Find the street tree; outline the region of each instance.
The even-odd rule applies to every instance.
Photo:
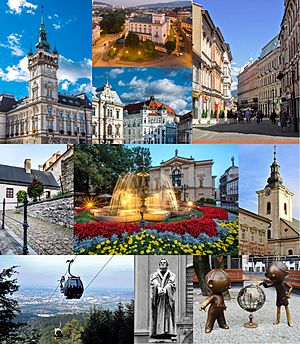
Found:
[[[167,41],[165,45],[165,47],[167,50],[168,54],[171,54],[176,48],[176,42],[172,41]]]
[[[30,185],[28,186],[27,191],[29,197],[35,202],[39,199],[44,192],[44,187],[43,183],[38,180],[37,177],[34,176]]]
[[[3,269],[0,273],[0,342],[7,340],[12,342],[18,337],[17,334],[18,329],[25,325],[23,323],[19,323],[14,321],[17,314],[21,313],[18,303],[18,301],[13,299],[12,296],[14,293],[18,291],[19,287],[17,283],[17,279],[11,278],[17,273],[16,266],[13,266],[7,269]]]
[[[139,37],[136,33],[132,32],[129,32],[125,40],[125,45],[128,47],[134,48],[138,47],[140,43],[139,38]]]

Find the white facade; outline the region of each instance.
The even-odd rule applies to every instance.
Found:
[[[178,150],[175,151],[175,156],[166,161],[162,161],[159,166],[150,168],[149,172],[151,180],[161,180],[163,175],[167,176],[171,179],[177,199],[181,201],[189,200],[196,201],[202,198],[209,198],[213,199],[215,196],[215,176],[212,175],[213,160],[195,161],[193,157],[187,158],[178,156]]]
[[[128,144],[133,143],[153,143],[162,144],[166,142],[166,124],[170,124],[175,122],[176,114],[172,108],[165,104],[156,100],[154,96],[151,96],[150,100],[142,103],[130,104],[126,105],[124,109],[124,142]]]
[[[26,143],[30,144],[37,143],[87,143],[91,142],[91,103],[85,94],[71,95],[63,95],[58,93],[58,80],[57,73],[59,66],[59,57],[56,47],[51,53],[49,44],[47,40],[46,32],[43,17],[39,35],[39,41],[36,45],[36,50],[34,54],[30,49],[28,56],[28,68],[30,75],[28,82],[28,86],[29,96],[18,101],[15,100],[14,96],[5,94],[0,95],[0,143]]]
[[[141,17],[135,17],[126,19],[125,23],[126,37],[129,32],[133,32],[137,34],[140,38],[140,40],[144,41],[148,39],[155,43],[164,45],[170,33],[170,21],[166,18],[165,14],[152,14],[151,16]]]
[[[114,91],[108,81],[102,89],[97,89],[96,93],[93,97],[93,114],[92,119],[93,143],[103,143],[122,144],[124,140],[123,135],[123,111],[124,105],[118,95],[116,91]]]

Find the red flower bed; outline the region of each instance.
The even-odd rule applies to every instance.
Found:
[[[195,206],[194,208],[204,213],[203,217],[206,218],[214,219],[225,220],[227,221],[228,219],[228,211],[225,210],[221,208],[209,207],[203,207]]]
[[[101,236],[109,238],[114,234],[119,236],[123,233],[126,232],[130,234],[141,231],[140,225],[136,224],[119,223],[99,222],[92,222],[84,224],[74,224],[74,234],[80,239],[84,239],[90,237]],[[211,236],[216,235],[216,226],[215,222],[211,219],[203,217],[203,218],[187,220],[169,223],[160,223],[148,225],[147,224],[146,229],[155,229],[160,232],[171,232],[183,235],[187,232],[196,238],[200,233],[205,233]]]

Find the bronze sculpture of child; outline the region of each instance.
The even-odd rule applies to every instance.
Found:
[[[208,313],[207,321],[205,327],[205,333],[209,333],[212,331],[215,321],[217,320],[219,327],[225,329],[229,329],[226,323],[224,312],[226,309],[222,293],[229,289],[231,285],[229,276],[224,270],[216,269],[209,272],[206,276],[206,283],[211,290],[213,294],[207,298],[200,306],[200,310],[205,310],[208,305],[210,305]]]
[[[276,325],[280,323],[280,314],[281,306],[285,307],[288,326],[292,326],[290,313],[288,305],[289,305],[288,298],[289,300],[293,287],[285,280],[288,275],[288,269],[286,265],[282,262],[273,262],[268,268],[265,276],[269,279],[263,281],[258,284],[262,284],[265,288],[274,287],[276,288],[276,299],[277,313],[276,320],[274,324]],[[286,292],[286,288],[289,290]]]

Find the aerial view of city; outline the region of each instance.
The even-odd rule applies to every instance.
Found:
[[[110,1],[109,4],[94,0],[93,5],[93,66],[191,66],[192,62],[192,9],[190,1],[175,1],[163,0],[158,3],[157,2],[146,4],[140,0],[127,1],[117,0]]]
[[[33,256],[22,257],[14,256],[5,256],[0,261],[1,301],[6,302],[2,312],[10,312],[11,317],[1,321],[0,336],[9,340],[5,343],[56,343],[58,339],[63,343],[96,343],[94,336],[98,336],[104,326],[103,317],[107,318],[106,323],[113,323],[116,316],[120,316],[124,319],[122,333],[114,328],[114,334],[106,330],[106,335],[114,342],[113,336],[127,336],[129,344],[133,336],[133,300],[134,296],[133,287],[133,279],[134,262],[132,256],[121,260],[117,257],[91,257],[53,256],[49,257],[41,256],[37,259]]]

